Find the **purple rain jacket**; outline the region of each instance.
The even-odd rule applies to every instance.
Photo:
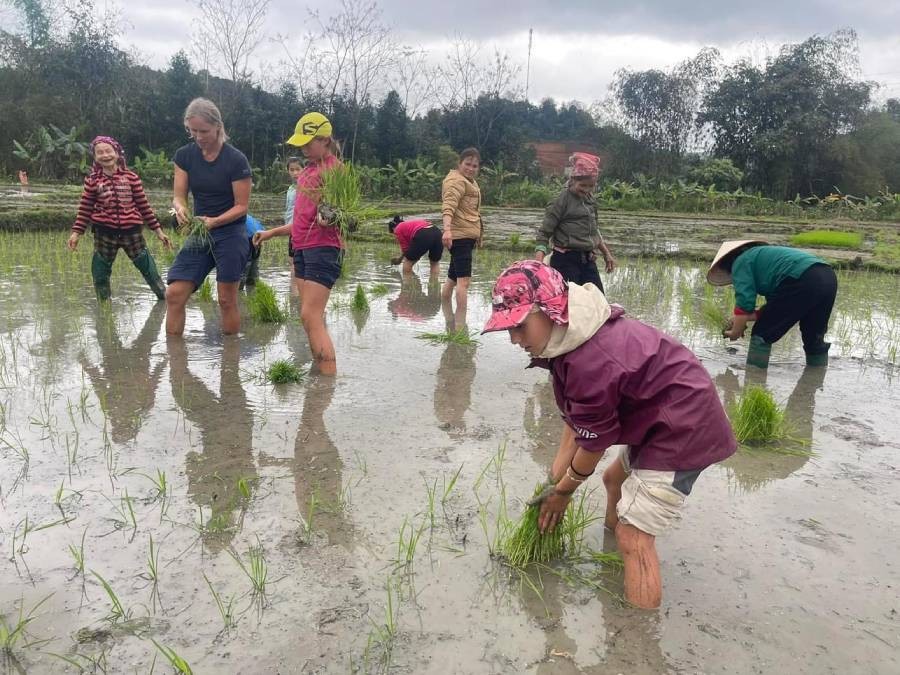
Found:
[[[573,350],[548,360],[536,359],[533,364],[551,369],[556,401],[565,421],[576,433],[578,445],[588,451],[601,452],[613,445],[629,445],[631,468],[666,471],[699,470],[730,456],[737,450],[737,443],[711,378],[693,352],[665,333],[625,315],[621,307],[612,305],[610,316],[591,338]]]

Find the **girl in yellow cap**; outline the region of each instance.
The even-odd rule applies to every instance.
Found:
[[[332,125],[325,116],[317,112],[310,112],[301,117],[295,128],[295,133],[285,142],[299,147],[308,162],[297,177],[297,186],[292,223],[257,233],[254,237],[254,244],[258,245],[274,236],[291,236],[291,243],[294,254],[294,269],[301,306],[301,320],[308,337],[315,364],[322,374],[333,375],[336,371],[336,357],[334,347],[325,323],[325,311],[331,290],[341,273],[344,244],[336,225],[320,222],[318,211],[323,173],[340,165],[336,143],[332,137]]]

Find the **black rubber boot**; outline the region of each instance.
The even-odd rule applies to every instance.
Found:
[[[772,345],[759,336],[751,336],[750,342],[747,355],[747,364],[762,369],[768,368]]]
[[[814,348],[805,349],[806,355],[806,365],[814,367],[828,366],[828,354],[831,344],[824,342],[822,344]]]
[[[165,300],[166,287],[162,280],[153,258],[147,249],[144,249],[139,255],[132,260],[133,264],[141,273],[144,278],[159,300]]]
[[[112,270],[113,262],[108,260],[95,251],[92,258],[91,271],[95,290],[98,300],[102,301],[106,301],[110,299],[111,295],[110,279]]]

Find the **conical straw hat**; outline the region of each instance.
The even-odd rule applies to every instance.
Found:
[[[720,264],[722,260],[737,250],[750,245],[766,245],[768,242],[761,240],[736,240],[723,242],[717,252],[711,264],[707,273],[707,279],[710,284],[718,286],[729,285],[732,281],[731,272],[722,268]]]

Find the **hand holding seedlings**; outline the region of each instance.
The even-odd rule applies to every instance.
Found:
[[[572,493],[559,491],[554,487],[550,494],[543,499],[540,503],[540,511],[538,519],[539,531],[543,534],[553,531],[562,520],[571,499]]]

